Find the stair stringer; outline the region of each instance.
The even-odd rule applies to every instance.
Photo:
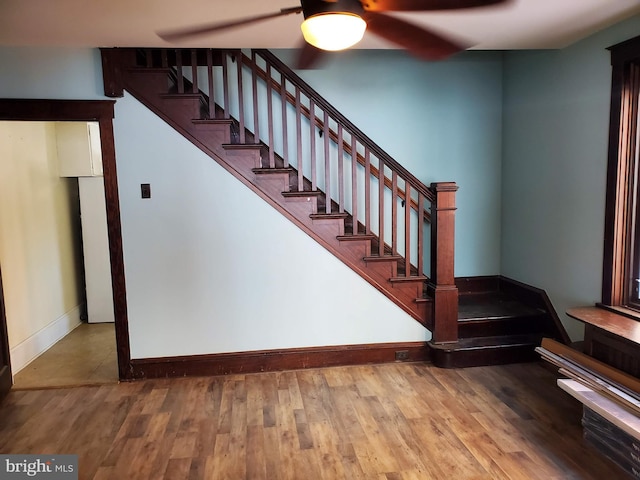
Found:
[[[432,301],[423,298],[424,280],[419,278],[402,281],[390,281],[397,267],[382,267],[382,262],[371,262],[364,259],[371,254],[371,239],[366,237],[344,240],[344,218],[318,218],[317,211],[317,198],[311,191],[306,195],[291,197],[283,195],[288,189],[286,174],[280,172],[256,174],[253,169],[260,167],[260,149],[253,145],[231,144],[233,120],[211,121],[203,122],[200,118],[201,94],[167,94],[167,69],[129,69],[123,76],[125,89],[134,97],[263,199],[368,282],[408,314],[428,329],[432,328]],[[155,90],[150,94],[146,94],[147,89]],[[389,261],[397,264],[397,260]]]

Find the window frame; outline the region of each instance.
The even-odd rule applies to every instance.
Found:
[[[611,54],[612,76],[606,202],[602,294],[602,305],[628,310],[630,315],[640,320],[640,300],[636,293],[634,299],[634,278],[640,278],[640,189],[640,157],[638,153],[640,82],[640,36],[609,47]]]

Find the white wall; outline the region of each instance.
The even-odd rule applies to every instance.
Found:
[[[189,142],[131,97],[127,96],[117,102],[115,128],[130,328],[132,357],[137,358],[312,346],[424,340],[430,337],[424,328]],[[140,199],[140,183],[151,183],[152,199]]]
[[[80,323],[80,262],[78,193],[77,182],[73,179],[59,178],[58,173],[58,159],[56,149],[55,124],[42,122],[0,122],[0,262],[2,270],[9,342],[14,374]]]
[[[563,315],[569,307],[592,305],[601,300],[604,218],[611,76],[610,57],[607,47],[638,35],[640,31],[640,15],[559,51],[514,52],[507,55],[505,66],[505,122],[503,179],[502,274],[545,289],[574,340],[582,338],[582,325]]]

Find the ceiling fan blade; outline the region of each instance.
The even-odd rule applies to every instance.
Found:
[[[273,18],[302,12],[302,6],[297,7],[283,8],[278,12],[250,17],[232,21],[207,24],[195,27],[161,32],[157,32],[158,36],[167,41],[174,41],[183,39],[189,37],[217,32],[236,27],[249,25]]]
[[[360,0],[365,11],[372,11],[376,12],[389,11],[425,11],[446,10],[461,9],[487,6],[510,2],[512,0]]]
[[[296,62],[295,67],[297,69],[311,69],[321,61],[326,52],[310,44],[305,41],[304,40],[298,50]]]
[[[367,30],[378,35],[391,42],[401,46],[409,51],[412,55],[425,60],[441,60],[466,49],[466,47],[460,44],[435,33],[400,19],[381,13],[367,12],[364,17],[367,24]]]

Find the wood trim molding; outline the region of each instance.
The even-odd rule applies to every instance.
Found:
[[[2,283],[2,274],[0,270],[0,402],[12,387],[12,376],[7,328],[6,321],[3,290]]]
[[[201,355],[135,359],[131,360],[131,370],[129,379],[159,378],[170,377],[222,375],[339,366],[395,362],[397,352],[402,352],[403,361],[416,362],[431,362],[431,349],[423,342],[348,345],[239,352]],[[539,289],[508,278],[497,275],[492,276],[456,278],[456,285],[464,285],[465,293],[481,293],[504,290],[512,294],[525,303],[546,310],[555,331],[559,330],[558,339],[569,343],[569,338],[544,290]]]
[[[626,303],[628,294],[625,280],[630,261],[628,244],[631,233],[631,219],[632,213],[627,207],[633,194],[629,187],[634,170],[633,152],[627,148],[628,139],[634,137],[636,125],[626,125],[625,119],[629,115],[623,115],[626,109],[633,106],[634,99],[630,97],[628,71],[632,63],[640,61],[640,36],[608,48],[611,52],[612,78],[606,188],[604,230],[604,243],[602,281],[602,303],[609,305],[622,305]]]
[[[115,100],[99,100],[95,101],[81,100],[20,99],[0,99],[0,121],[98,121],[100,126],[107,216],[107,225],[109,240],[112,280],[119,376],[123,380],[131,378],[130,351],[122,242],[119,201],[117,182],[115,148],[113,128],[114,108]]]
[[[620,65],[636,60],[640,60],[640,36],[638,36],[619,43],[607,48],[611,53],[611,65]]]
[[[430,361],[430,351],[425,342],[401,342],[399,343],[367,344],[300,348],[241,352],[188,356],[135,359],[131,361],[133,379],[190,376],[200,376],[238,374],[338,366],[386,363],[397,361],[412,362],[421,362]],[[402,359],[396,360],[398,354]]]

